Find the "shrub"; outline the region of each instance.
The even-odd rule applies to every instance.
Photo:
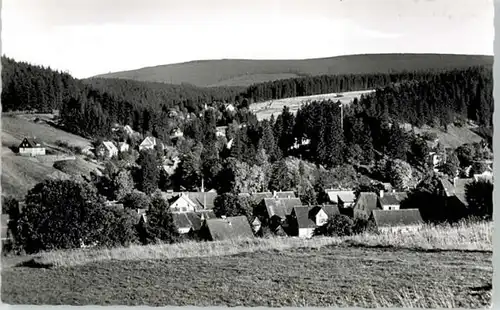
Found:
[[[125,195],[121,201],[121,202],[124,206],[124,208],[131,210],[143,209],[147,209],[150,207],[151,201],[149,197],[144,193],[137,190],[133,190],[133,191]]]
[[[329,218],[326,224],[317,228],[315,231],[315,235],[336,236],[340,237],[353,235],[354,231],[354,221],[349,217],[345,215],[339,215],[335,215]]]
[[[48,180],[32,188],[26,197],[26,206],[21,214],[16,226],[17,231],[14,237],[17,245],[28,253],[34,253],[47,250],[79,248],[82,242],[86,244],[93,244],[101,242],[115,246],[127,244],[133,239],[129,233],[132,226],[126,216],[117,211],[111,211],[104,207],[104,201],[91,184],[72,180]]]

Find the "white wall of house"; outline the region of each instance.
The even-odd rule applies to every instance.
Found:
[[[193,205],[187,200],[182,197],[181,197],[175,201],[170,207],[173,213],[174,212],[194,212],[195,210],[194,205]]]
[[[321,210],[317,213],[316,217],[316,221],[315,221],[317,226],[323,226],[328,220],[328,215],[322,210]]]
[[[178,228],[178,233],[181,234],[187,234],[190,230],[192,228],[188,227],[186,228]]]
[[[382,205],[382,209],[385,210],[398,210],[400,209],[400,205],[398,204],[396,205]]]
[[[19,154],[23,156],[38,156],[45,155],[46,153],[46,149],[42,147],[36,147],[34,148],[19,148]]]
[[[299,228],[298,235],[298,237],[303,238],[311,238],[313,234],[314,230],[314,228]]]

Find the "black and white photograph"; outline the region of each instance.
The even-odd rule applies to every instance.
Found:
[[[1,5],[1,303],[10,305],[123,306],[413,308],[488,308],[492,306],[493,266],[493,222],[494,0],[2,0]]]

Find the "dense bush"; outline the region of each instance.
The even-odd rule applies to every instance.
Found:
[[[155,194],[152,199],[149,209],[146,212],[146,221],[140,221],[137,228],[138,228],[139,238],[143,244],[160,243],[158,242],[172,243],[180,241],[180,236],[174,223],[173,216],[169,208],[168,202],[159,195]]]
[[[354,231],[354,222],[352,218],[345,215],[338,214],[333,216],[328,219],[327,223],[322,226],[318,227],[315,231],[314,235],[336,236],[340,237],[353,235]]]
[[[91,244],[108,245],[114,246],[127,244],[135,239],[131,233],[131,220],[118,211],[112,211],[104,207],[104,201],[91,184],[69,180],[48,180],[32,188],[26,197],[26,205],[16,224],[17,232],[15,238],[17,245],[28,253],[34,253],[45,250],[79,248],[83,244],[87,245]],[[111,237],[119,231],[123,234],[118,237]]]

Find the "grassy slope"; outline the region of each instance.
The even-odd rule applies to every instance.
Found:
[[[123,78],[144,81],[152,81],[179,84],[183,82],[201,86],[247,86],[254,83],[307,75],[386,72],[393,71],[465,67],[473,65],[493,65],[493,56],[457,55],[416,54],[372,54],[370,55],[354,55],[315,59],[297,60],[237,60],[233,59],[197,61],[167,65],[163,65],[132,70],[99,75],[99,77],[114,78]]]
[[[53,167],[53,162],[49,161],[43,162],[35,158],[29,158],[18,156],[9,149],[10,146],[18,146],[24,136],[35,136],[45,143],[50,148],[54,147],[57,140],[67,141],[69,144],[83,147],[89,144],[88,140],[42,123],[34,123],[28,119],[36,117],[32,115],[26,116],[20,115],[16,116],[2,116],[2,174],[1,179],[2,191],[2,195],[13,196],[21,200],[30,188],[54,174],[65,178],[68,175]],[[81,166],[83,170],[81,171],[86,171],[86,167]]]

